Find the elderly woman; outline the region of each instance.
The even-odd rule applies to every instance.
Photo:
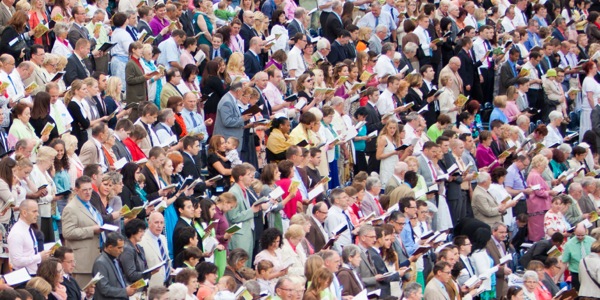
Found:
[[[544,237],[544,213],[550,209],[552,196],[558,194],[550,188],[547,183],[541,175],[548,165],[548,159],[539,153],[532,159],[530,172],[527,178],[527,186],[534,190],[527,199],[527,213],[529,214],[528,227],[528,236],[529,240],[536,242]]]
[[[145,253],[144,249],[139,244],[147,227],[144,220],[136,219],[132,219],[124,226],[124,233],[127,239],[126,239],[122,254],[118,258],[122,266],[124,278],[127,282],[135,282],[141,279],[149,279],[152,274],[143,272],[149,267],[146,262]]]
[[[263,260],[267,260],[273,263],[273,269],[271,273],[268,277],[269,281],[285,275],[288,273],[287,264],[282,252],[283,238],[281,231],[275,228],[268,228],[263,233],[260,240],[261,247],[263,250],[256,255],[254,262],[255,265]],[[302,275],[304,270],[302,269]]]
[[[300,243],[304,251],[305,257],[307,257],[315,253],[314,247],[310,241],[305,237],[310,232],[311,227],[311,223],[309,220],[310,216],[304,213],[300,213],[293,216],[290,220],[290,225],[296,224],[302,226],[305,233],[305,236]]]
[[[65,57],[70,57],[73,53],[73,48],[67,39],[67,37],[69,30],[69,24],[61,22],[57,22],[54,27],[53,30],[55,34],[56,39],[52,48],[51,53],[57,55]]]
[[[193,269],[182,269],[175,277],[174,282],[184,284],[187,288],[187,292],[184,300],[197,300],[196,293],[198,286],[198,273]]]
[[[57,155],[57,151],[50,147],[42,146],[38,150],[36,163],[29,177],[38,190],[43,189],[47,191],[46,195],[38,198],[37,200],[39,207],[39,214],[41,218],[41,229],[44,234],[45,242],[48,243],[58,240],[58,232],[54,230],[52,223],[52,216],[57,206],[51,202],[62,199],[63,196],[56,196],[56,188],[53,180],[49,173],[53,167],[55,158]],[[29,191],[30,194],[38,191]]]
[[[243,277],[240,272],[245,266],[246,262],[249,260],[249,256],[245,249],[237,248],[230,251],[227,260],[227,265],[225,270],[223,276],[230,276],[235,279],[236,285],[236,290],[246,281]],[[258,258],[258,255],[255,259],[255,263]],[[262,233],[265,234],[266,230]]]
[[[162,90],[163,82],[162,75],[163,77],[164,73],[159,74],[159,75],[152,77],[147,80],[148,97],[148,101],[155,104],[160,108],[160,95]],[[151,73],[159,70],[153,58],[154,50],[152,46],[148,44],[144,44],[142,47],[142,53],[141,57],[139,61],[145,74]]]
[[[553,234],[557,232],[566,235],[570,227],[564,215],[568,208],[571,203],[569,198],[559,196],[552,199],[551,207],[546,213],[544,217],[544,230],[546,239],[550,239]]]
[[[504,186],[504,182],[507,174],[507,169],[500,167],[495,169],[490,172],[492,183],[488,190],[490,194],[494,196],[499,205],[502,201],[508,197],[512,198]],[[510,224],[513,219],[513,214],[511,209],[508,209],[503,216],[503,220],[505,224]]]
[[[502,166],[506,158],[502,158],[498,159],[494,153],[491,147],[493,140],[492,135],[490,131],[482,131],[479,136],[480,140],[480,143],[477,147],[476,153],[477,167],[480,168],[490,167],[490,170]]]
[[[54,54],[48,53],[46,53],[43,61],[41,70],[43,79],[46,83],[50,82],[54,77],[57,72],[58,57],[59,56]]]
[[[339,271],[338,270],[337,276],[340,285],[345,286],[342,292],[342,296],[355,296],[359,293],[364,289],[360,275],[358,271],[361,261],[361,251],[359,247],[353,244],[345,246],[342,252],[342,256],[343,264]]]
[[[14,117],[13,122],[9,130],[8,135],[8,143],[10,147],[14,147],[17,141],[23,139],[32,139],[36,141],[36,145],[40,146],[42,142],[48,141],[50,132],[38,138],[35,132],[34,127],[30,123],[31,113],[31,109],[25,102],[21,102],[12,107],[12,113]]]
[[[523,300],[548,300],[552,298],[548,291],[542,288],[537,272],[529,270],[523,274]]]
[[[303,276],[304,272],[304,266],[306,261],[306,257],[304,249],[300,243],[305,237],[305,232],[301,225],[294,224],[296,225],[290,225],[284,236],[283,245],[281,249],[281,254],[282,260],[288,267],[288,273],[291,275],[296,275]]]

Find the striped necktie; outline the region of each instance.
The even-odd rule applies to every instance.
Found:
[[[168,260],[167,254],[165,249],[164,248],[161,240],[159,235],[158,240],[158,245],[160,250],[162,262]],[[165,280],[166,282],[169,278],[171,272],[171,268],[168,262],[166,262],[164,266],[165,270]]]

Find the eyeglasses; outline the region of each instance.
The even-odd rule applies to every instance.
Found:
[[[323,214],[328,214],[328,211],[322,212],[324,211],[316,211]]]
[[[376,238],[376,236],[375,235],[372,235],[368,236],[364,236],[367,238]]]

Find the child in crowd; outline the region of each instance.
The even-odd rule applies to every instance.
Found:
[[[236,149],[239,145],[239,141],[237,138],[233,137],[229,137],[226,142],[226,158],[231,162],[231,166],[232,168],[237,165],[241,165],[242,163],[241,159],[239,158],[239,154]]]
[[[227,10],[227,6],[228,6],[227,2],[224,0],[218,3],[218,7],[219,8],[214,11],[216,17],[224,21],[228,22],[232,20],[238,13],[237,11],[233,11],[231,12]]]
[[[256,264],[256,280],[259,284],[261,288],[261,292],[266,291],[271,295],[274,295],[274,286],[269,279],[272,272],[274,266],[272,262],[268,260],[263,260]]]
[[[214,298],[216,300],[235,300],[235,294],[237,285],[233,277],[229,276],[224,276],[219,279],[217,286],[218,290]]]

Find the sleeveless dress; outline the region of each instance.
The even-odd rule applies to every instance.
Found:
[[[395,165],[399,160],[398,155],[393,155],[380,161],[380,179],[383,186],[385,186],[393,174]],[[395,152],[396,146],[387,136],[384,136],[387,143],[383,151],[383,155],[384,154]]]
[[[194,32],[197,34],[201,32],[202,31],[199,27],[197,23],[198,15],[202,15],[205,21],[207,28],[207,30],[212,36],[213,32],[213,24],[212,24],[210,19],[206,14],[199,12],[195,12],[193,16],[193,20],[192,20]],[[198,45],[203,44],[207,45],[212,46],[211,42],[203,35],[200,35],[198,39]]]

